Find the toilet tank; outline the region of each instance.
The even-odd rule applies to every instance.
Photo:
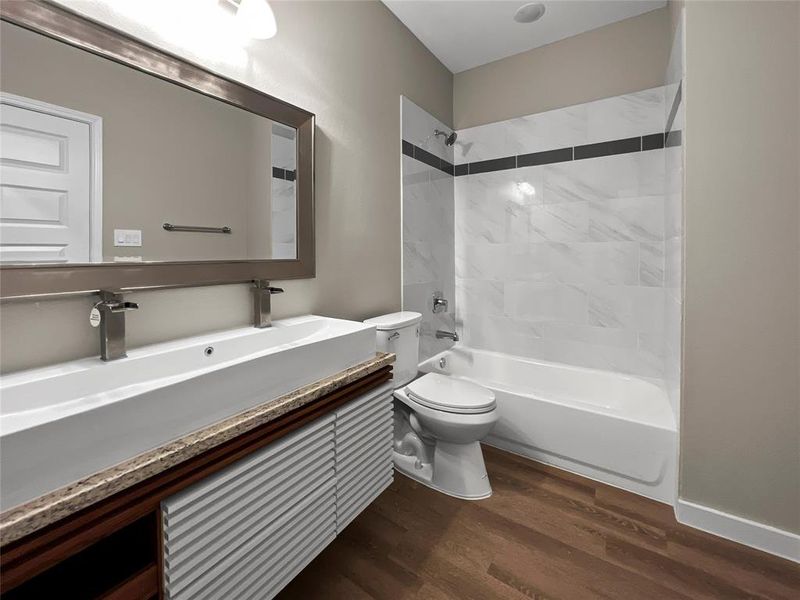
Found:
[[[363,322],[376,326],[377,332],[377,349],[382,352],[395,353],[396,361],[393,366],[393,387],[399,388],[414,379],[417,373],[419,358],[419,330],[422,314],[414,312],[405,311],[389,314],[369,319]]]

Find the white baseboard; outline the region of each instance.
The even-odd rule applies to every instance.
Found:
[[[800,535],[730,514],[702,505],[680,499],[676,503],[676,518],[681,523],[789,560],[800,563]]]

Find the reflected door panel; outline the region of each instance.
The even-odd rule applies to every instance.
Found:
[[[91,220],[91,153],[90,130],[88,124],[14,106],[2,105],[0,109],[0,262],[90,262],[92,253]]]

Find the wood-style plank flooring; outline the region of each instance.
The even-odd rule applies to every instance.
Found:
[[[720,599],[759,598],[799,600],[800,596],[800,570],[797,565],[676,523],[671,507],[491,448],[483,447],[494,492],[490,499],[474,502],[452,499],[396,473],[395,482],[280,594],[280,600],[299,599],[351,600],[444,599],[574,600],[589,599]]]

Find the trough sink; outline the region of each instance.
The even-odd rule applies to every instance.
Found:
[[[11,374],[0,378],[0,509],[6,510],[180,437],[375,357],[376,348],[374,326],[313,315],[276,321],[270,329],[242,328],[129,350],[128,357],[107,363],[95,357]]]

